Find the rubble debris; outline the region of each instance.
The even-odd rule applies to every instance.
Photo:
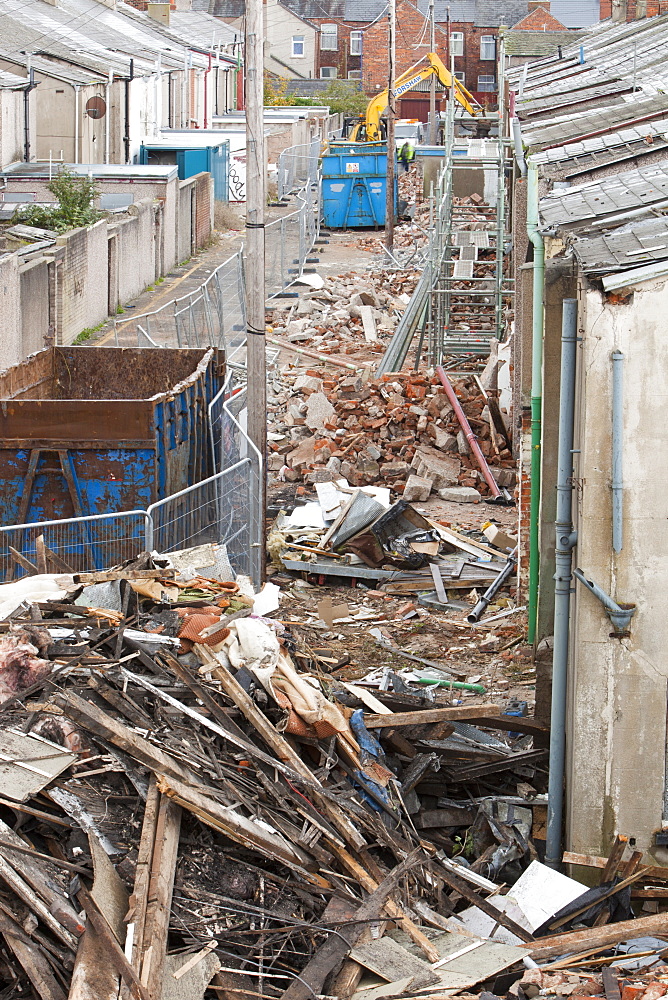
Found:
[[[400,495],[408,488],[408,499],[426,500],[431,492],[458,487],[460,499],[464,490],[477,490],[477,499],[495,497],[515,485],[514,461],[506,438],[496,430],[486,398],[473,377],[459,378],[454,384],[468,422],[475,427],[476,444],[492,471],[481,471],[468,446],[458,449],[459,424],[454,410],[437,376],[431,378],[413,373],[394,373],[374,379],[362,375],[332,374],[316,367],[284,371],[269,384],[269,411],[271,416],[269,468],[278,481],[316,485],[343,477],[353,486],[366,486],[381,483]]]
[[[526,1000],[545,987],[558,995],[596,995],[604,970],[628,961],[636,991],[651,1000],[662,995],[662,915],[628,920],[632,884],[665,884],[660,869],[642,867],[622,840],[605,863],[602,886],[593,889],[546,869],[535,860],[546,809],[546,727],[514,712],[509,694],[495,701],[476,675],[462,675],[455,653],[467,623],[442,617],[439,642],[451,634],[446,661],[419,655],[430,650],[423,634],[415,653],[400,638],[416,608],[375,590],[366,599],[340,601],[318,590],[303,603],[274,582],[255,595],[243,579],[231,582],[193,575],[187,555],[178,553],[171,568],[145,554],[137,563],[107,573],[121,588],[123,612],[81,606],[72,590],[57,602],[27,602],[15,611],[4,635],[31,647],[49,670],[0,707],[3,791],[0,801],[0,988],[43,1000],[125,993],[144,999],[227,994],[308,1000],[314,995],[436,998],[485,989]],[[367,495],[380,509],[365,530],[395,559],[424,558],[445,571],[454,561],[496,574],[506,552],[430,522],[403,501],[388,506]],[[353,505],[327,489],[320,491],[329,517],[338,509],[344,525]],[[348,641],[346,657],[335,639],[338,628],[363,638],[372,624],[371,647]],[[497,623],[491,638],[517,643],[518,626]],[[330,549],[302,547],[337,564]],[[395,657],[409,666],[384,666]]]

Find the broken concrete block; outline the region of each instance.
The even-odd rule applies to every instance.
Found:
[[[515,470],[503,468],[491,468],[490,470],[493,477],[500,487],[509,488],[513,488],[516,484],[516,475]]]
[[[340,459],[336,457],[332,457],[327,461],[326,466],[327,470],[331,472],[335,476],[339,476],[341,473],[341,467],[342,463]]]
[[[413,459],[412,466],[418,476],[432,480],[434,489],[438,489],[457,485],[460,471],[460,461],[453,455],[444,453],[430,446],[422,445],[417,450]]]
[[[457,434],[457,446],[459,454],[464,455],[470,454],[470,448],[464,432],[461,429]]]
[[[440,427],[434,425],[434,440],[435,446],[438,450],[446,452],[453,452],[458,450],[457,443],[457,438]]]
[[[286,463],[294,469],[298,469],[302,466],[312,464],[315,459],[315,435],[302,440],[298,446],[286,456]]]
[[[323,392],[315,392],[310,395],[306,404],[306,425],[312,429],[319,429],[323,428],[326,422],[331,422],[336,416],[336,411]]]
[[[306,474],[304,478],[306,482],[312,484],[329,482],[333,481],[334,476],[332,472],[326,469],[316,469]]]
[[[403,499],[409,502],[425,501],[429,498],[432,488],[432,484],[431,480],[412,474],[408,478],[402,495]]]
[[[481,500],[480,492],[471,487],[452,486],[454,487],[443,488],[437,490],[438,496],[442,499],[448,501],[452,501],[460,503],[475,503]]]
[[[300,375],[295,381],[293,388],[296,392],[305,389],[314,392],[318,392],[322,390],[322,380],[318,378],[306,375]]]
[[[410,467],[406,462],[397,461],[386,463],[380,466],[380,473],[387,479],[397,479],[404,478],[410,474]]]
[[[283,456],[277,453],[273,453],[269,455],[267,464],[269,471],[278,471],[282,468],[284,464],[284,460]]]

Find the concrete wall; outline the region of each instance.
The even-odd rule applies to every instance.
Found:
[[[108,236],[109,289],[108,296],[110,314],[114,312],[118,306],[134,298],[162,273],[159,266],[159,248],[156,244],[156,237],[159,237],[160,207],[150,199],[145,199],[130,206],[127,216],[108,226]]]
[[[55,332],[58,344],[70,344],[83,329],[93,327],[105,320],[108,314],[107,273],[107,224],[105,219],[90,227],[75,229],[57,238],[57,245],[64,247],[65,253],[58,291],[59,301]]]
[[[35,260],[29,260],[19,267],[20,288],[21,346],[25,356],[42,349],[45,345],[49,336],[50,314],[49,287],[49,261],[41,256]]]
[[[668,619],[663,586],[668,548],[668,467],[662,459],[668,448],[668,425],[660,418],[668,389],[668,357],[665,350],[665,316],[668,309],[668,281],[663,279],[638,285],[628,301],[605,301],[600,292],[590,287],[581,294],[580,318],[582,342],[578,355],[578,373],[576,494],[577,530],[576,564],[617,601],[637,604],[628,639],[610,638],[612,627],[600,604],[577,582],[571,630],[572,650],[568,716],[567,847],[578,852],[606,854],[617,832],[635,839],[637,848],[650,853],[662,864],[668,863],[668,850],[652,848],[654,830],[661,829],[666,771],[666,735]],[[611,352],[616,348],[624,352],[623,549],[616,555],[611,548]]]
[[[2,88],[0,92],[0,169],[13,162],[24,159],[24,145],[25,141],[24,120],[24,92],[20,90],[13,90]]]
[[[19,259],[16,253],[0,255],[0,315],[2,323],[2,335],[0,339],[0,367],[4,369],[20,360],[25,356],[22,350],[21,307],[21,301],[19,267]]]

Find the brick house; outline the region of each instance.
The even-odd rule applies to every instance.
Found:
[[[646,18],[668,13],[668,0],[600,0],[600,19],[603,20],[611,17],[615,20],[630,22],[634,20]]]
[[[289,4],[276,0],[264,0],[264,67],[266,72],[274,77],[292,80],[312,80],[318,76],[319,39],[319,29]],[[193,9],[205,9],[231,26],[242,35],[244,31],[246,6],[244,0],[194,0]]]

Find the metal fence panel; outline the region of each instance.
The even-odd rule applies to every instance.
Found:
[[[33,564],[37,565],[37,539],[42,536],[46,547],[74,572],[89,572],[101,570],[138,556],[144,549],[147,515],[144,511],[136,510],[128,512],[96,515],[87,517],[47,521],[0,527],[0,571],[3,580],[7,581],[26,574],[26,570],[18,566],[10,551],[10,546]],[[65,571],[47,562],[47,572]]]

